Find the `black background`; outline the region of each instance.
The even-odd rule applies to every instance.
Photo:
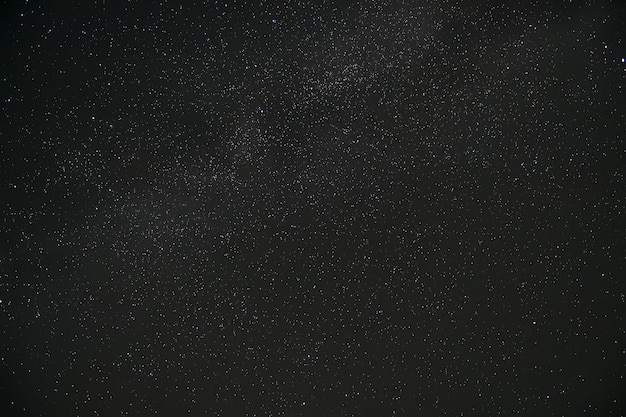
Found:
[[[0,415],[11,416],[163,415],[283,416],[621,416],[625,410],[624,159],[625,2],[621,1],[512,1],[221,2],[31,1],[2,3],[0,83]]]

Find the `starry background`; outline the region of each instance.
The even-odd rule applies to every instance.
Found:
[[[433,1],[217,2],[43,1],[2,2],[0,82],[0,411],[3,416],[159,415],[164,416],[623,416],[626,409],[625,359],[624,208],[625,186],[624,103],[626,4],[622,1]]]

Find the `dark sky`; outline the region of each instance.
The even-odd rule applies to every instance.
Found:
[[[625,154],[626,5],[625,1],[449,1],[181,2],[23,0],[1,2],[0,40],[0,415],[5,416],[496,416],[623,416],[626,411]]]

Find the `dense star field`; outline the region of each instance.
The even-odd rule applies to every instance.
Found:
[[[282,2],[162,2],[21,0],[2,2],[0,15],[0,416],[87,416],[623,416],[626,411],[625,154],[626,2],[615,0],[565,1],[409,0]]]

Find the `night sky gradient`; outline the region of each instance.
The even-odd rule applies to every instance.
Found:
[[[625,120],[626,2],[615,0],[564,1],[410,0],[278,2],[73,1],[26,0],[1,2],[0,17],[0,416],[91,416],[420,416],[626,416]]]

